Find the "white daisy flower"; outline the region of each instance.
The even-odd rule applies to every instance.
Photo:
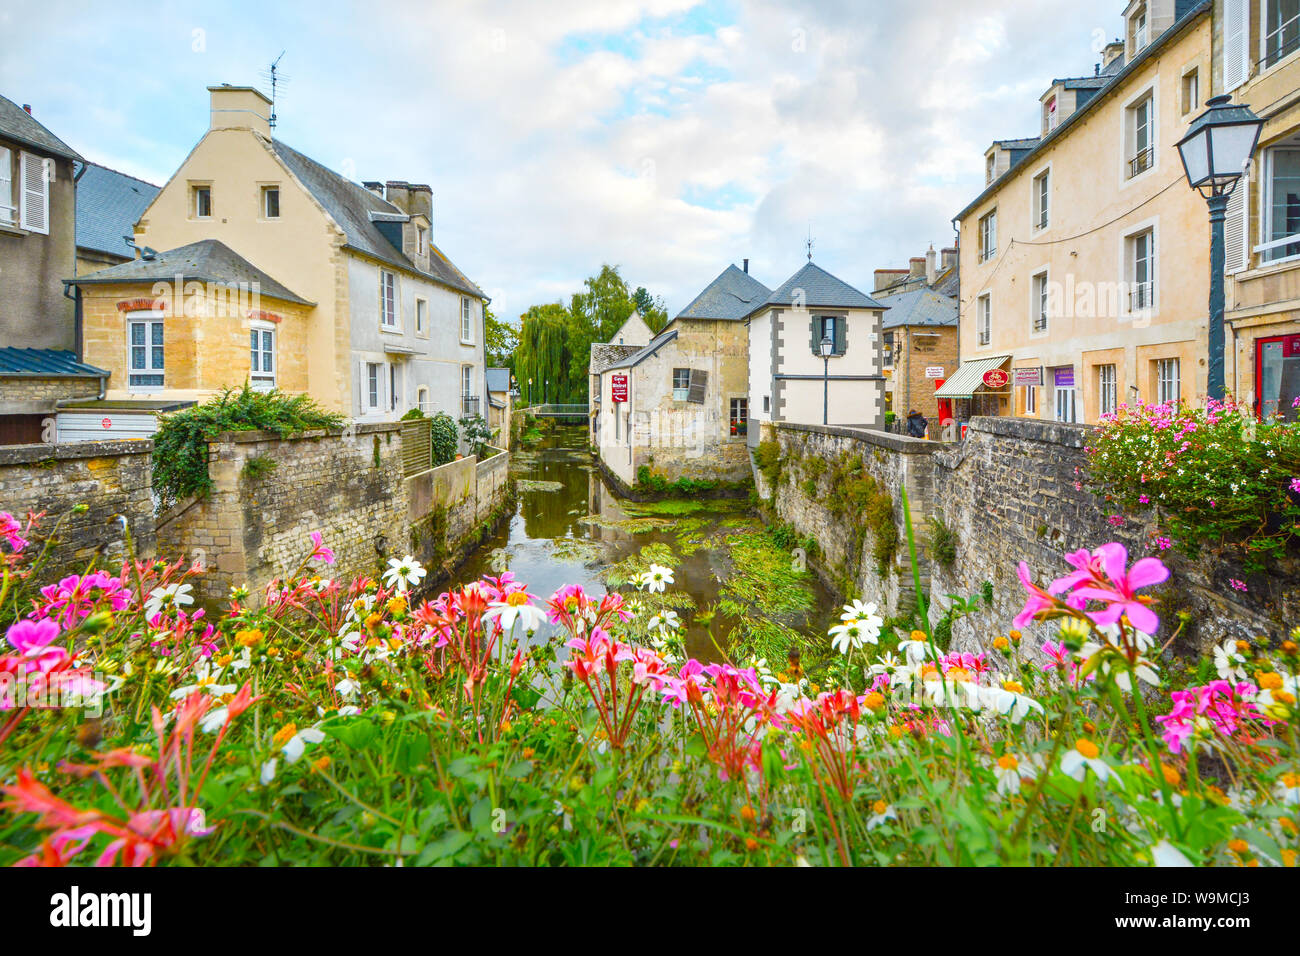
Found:
[[[383,579],[386,586],[391,587],[401,593],[405,593],[410,586],[418,585],[428,572],[412,555],[407,555],[400,559],[394,558],[388,561],[388,570],[384,572]]]

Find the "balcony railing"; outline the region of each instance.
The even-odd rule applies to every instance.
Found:
[[[1142,283],[1136,283],[1129,291],[1129,299],[1130,311],[1136,312],[1151,308],[1154,303],[1154,283],[1149,281]]]
[[[474,396],[462,396],[461,401],[461,405],[462,417],[470,417],[481,414],[481,398]]]
[[[1128,174],[1129,178],[1136,176],[1150,168],[1153,164],[1154,158],[1154,151],[1152,147],[1148,146],[1138,152],[1129,162],[1129,170]]]

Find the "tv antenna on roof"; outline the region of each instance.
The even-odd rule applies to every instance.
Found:
[[[269,119],[269,125],[273,129],[277,126],[277,119],[275,109],[278,87],[288,82],[289,78],[279,72],[278,64],[285,54],[284,50],[270,65],[269,71],[262,74],[263,78],[269,80],[271,87],[271,111]]]

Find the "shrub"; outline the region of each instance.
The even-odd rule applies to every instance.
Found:
[[[782,466],[781,448],[778,442],[773,439],[768,439],[759,443],[755,448],[754,455],[756,466],[767,482],[775,489],[780,482]]]
[[[929,551],[932,559],[945,568],[951,568],[955,562],[958,537],[955,531],[943,521],[942,516],[934,515],[929,518]]]
[[[451,416],[444,412],[440,412],[433,416],[431,423],[431,448],[434,467],[451,462],[455,456],[459,441],[459,434],[457,424]]]
[[[482,417],[478,415],[462,417],[460,424],[462,433],[469,447],[470,453],[481,459],[486,458],[486,451],[493,436],[493,431]]]
[[[1208,409],[1193,409],[1183,404],[1121,406],[1117,414],[1102,420],[1087,449],[1089,486],[1117,509],[1111,524],[1123,524],[1123,512],[1153,519],[1162,536],[1161,549],[1174,543],[1191,557],[1204,548],[1214,551],[1229,549],[1241,553],[1248,570],[1260,570],[1284,554],[1300,534],[1300,428],[1300,422],[1287,422],[1275,417],[1259,423],[1248,406],[1211,402]]]
[[[212,487],[208,469],[208,443],[221,432],[266,430],[274,432],[282,438],[311,429],[334,429],[344,427],[345,417],[324,410],[305,394],[289,395],[278,390],[257,391],[245,384],[241,389],[227,389],[220,395],[204,403],[166,416],[154,436],[153,487],[164,508],[189,495],[206,496]]]

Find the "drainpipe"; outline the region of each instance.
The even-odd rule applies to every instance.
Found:
[[[83,361],[83,322],[82,299],[80,289],[69,280],[63,280],[63,296],[74,302],[74,351],[77,361]],[[75,292],[69,295],[70,288],[75,288]]]

